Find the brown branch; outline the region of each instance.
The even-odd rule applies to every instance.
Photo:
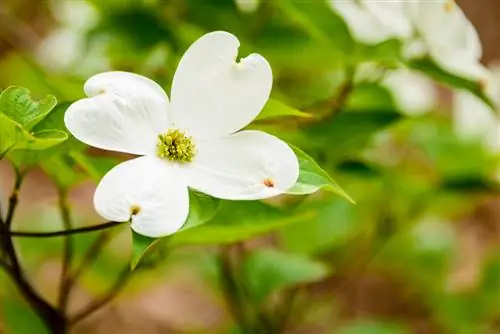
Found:
[[[10,233],[10,229],[12,225],[15,212],[18,202],[18,196],[22,181],[23,175],[16,169],[16,176],[14,188],[9,199],[9,205],[6,218],[4,224],[0,225],[2,233],[1,236],[3,250],[10,265],[2,265],[24,298],[41,318],[50,330],[55,334],[66,334],[66,318],[54,308],[36,292],[32,285],[28,281],[18,259],[16,251]]]
[[[80,234],[102,230],[112,228],[129,222],[118,222],[112,221],[97,225],[71,229],[67,230],[48,232],[43,232],[21,231],[0,232],[0,234],[8,233],[11,237],[25,237],[40,238],[61,237],[63,236]]]

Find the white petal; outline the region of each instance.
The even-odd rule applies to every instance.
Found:
[[[154,153],[158,134],[165,132],[168,128],[167,112],[168,108],[168,99],[162,88],[152,81],[144,77],[135,74],[123,72],[105,72],[91,77],[86,83],[84,88],[88,98],[78,100],[69,107],[65,115],[66,126],[75,137],[86,144],[103,149],[141,155]]]
[[[500,153],[500,119],[495,115],[494,111],[478,98],[470,93],[463,91],[455,93],[453,102],[454,120],[455,131],[463,140],[479,140],[492,152]]]
[[[188,215],[189,209],[189,199],[187,187],[181,172],[178,167],[155,157],[146,156],[124,162],[114,168],[104,176],[97,188],[94,198],[94,205],[98,213],[106,219],[114,221],[132,221],[131,226],[135,232],[150,237],[162,237],[176,232],[182,227]]]
[[[457,50],[453,52],[438,48],[429,50],[429,54],[438,65],[438,66],[447,71],[465,78],[471,80],[482,82],[484,83],[488,78],[488,70],[482,65],[478,59],[471,57],[469,53],[461,50]]]
[[[242,128],[251,122],[258,114],[268,100],[272,85],[272,73],[269,63],[261,56],[257,54],[252,54],[236,63],[239,44],[238,38],[226,32],[217,31],[205,35],[196,41],[186,52],[181,60],[174,76],[171,95],[173,120],[176,126],[187,131],[189,135],[199,139],[219,137],[230,134]]]
[[[196,158],[188,168],[187,180],[190,187],[218,198],[236,200],[251,200],[272,197],[283,193],[295,184],[298,177],[299,169],[297,158],[294,153],[288,145],[274,136],[258,131],[242,131],[226,138],[214,140],[204,143],[199,146]]]
[[[364,0],[363,4],[367,10],[371,12],[376,17],[380,23],[386,27],[389,37],[402,38],[408,38],[413,31],[412,24],[405,14],[403,4],[401,0],[397,1],[384,2]]]
[[[474,27],[457,4],[452,0],[441,0],[443,1],[423,2],[408,2],[406,5],[406,11],[421,36],[429,48],[431,53],[444,52],[446,53],[459,52],[467,56],[464,57],[478,60],[482,54],[482,46],[477,32]]]
[[[374,44],[379,43],[391,38],[406,38],[411,34],[412,30],[411,24],[403,14],[403,6],[398,2],[383,2],[367,1],[357,2],[351,1],[330,1],[332,8],[340,14],[344,19],[355,39],[368,44]]]
[[[437,99],[437,90],[428,78],[408,70],[397,70],[399,71],[390,72],[383,80],[382,85],[386,87],[391,91],[392,95],[401,111],[409,115],[415,116],[424,114],[432,109]]]

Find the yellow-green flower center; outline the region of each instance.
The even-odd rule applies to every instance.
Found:
[[[170,129],[166,133],[158,135],[157,152],[158,157],[172,161],[183,163],[188,163],[192,161],[196,153],[196,147],[193,142],[192,137],[186,136],[186,134],[177,129]]]

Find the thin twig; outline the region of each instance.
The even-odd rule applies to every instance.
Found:
[[[122,270],[117,279],[106,295],[99,299],[92,302],[86,307],[71,318],[70,321],[71,325],[74,325],[92,314],[108,304],[120,293],[127,283],[131,277],[131,272],[128,266]]]
[[[61,237],[63,236],[80,234],[102,230],[111,228],[128,223],[126,222],[117,222],[111,221],[113,222],[107,222],[99,225],[89,226],[67,230],[48,232],[42,232],[20,231],[13,231],[7,233],[13,237],[25,237],[40,238]]]
[[[70,288],[69,281],[68,277],[71,266],[71,262],[73,257],[73,241],[72,235],[66,235],[64,242],[64,246],[61,275],[61,279],[59,292],[58,305],[59,309],[64,313],[66,312],[68,301]],[[61,216],[65,230],[69,230],[73,228],[73,223],[71,217],[67,200],[67,195],[65,191],[59,191],[59,208]]]

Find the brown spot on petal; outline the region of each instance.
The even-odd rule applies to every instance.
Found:
[[[263,180],[263,184],[267,187],[270,188],[274,188],[275,186],[275,184],[273,180],[269,178],[267,178]]]
[[[140,213],[141,209],[142,208],[138,205],[132,205],[130,208],[130,212],[131,216],[134,216]]]

